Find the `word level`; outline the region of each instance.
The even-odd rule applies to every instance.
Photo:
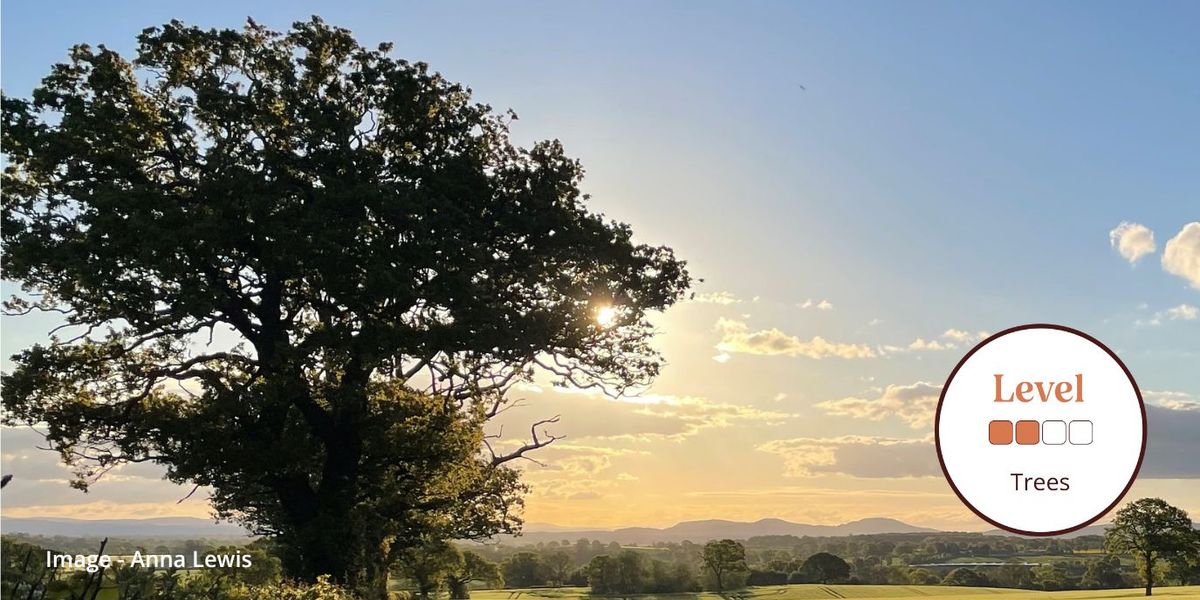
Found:
[[[1084,403],[1083,373],[1076,373],[1073,381],[1020,381],[1011,392],[1005,393],[1003,383],[1004,373],[994,373],[995,391],[994,402],[1003,403],[1010,403],[1015,401],[1027,403],[1037,400],[1043,403],[1049,402],[1050,398],[1063,403],[1075,402]]]
[[[1015,423],[1007,420],[991,420],[988,426],[988,440],[991,445],[1009,445],[1015,443],[1019,445],[1061,445],[1069,443],[1073,445],[1090,445],[1093,441],[1093,423],[1089,420],[1075,420],[1068,422],[1060,420],[1048,420],[1040,423],[1034,420],[1020,420]]]

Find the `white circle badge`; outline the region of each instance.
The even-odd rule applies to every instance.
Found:
[[[954,492],[975,514],[1003,530],[1023,535],[1043,536],[1063,534],[1087,526],[1113,509],[1132,485],[1145,454],[1146,416],[1141,394],[1130,372],[1115,354],[1095,338],[1069,327],[1047,324],[1029,324],[1005,330],[982,341],[962,358],[943,387],[935,418],[935,440],[941,469]]]

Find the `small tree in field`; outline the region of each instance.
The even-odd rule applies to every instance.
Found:
[[[570,576],[572,564],[572,560],[569,554],[562,550],[556,550],[547,554],[543,559],[551,582],[557,586],[562,586]]]
[[[538,554],[526,551],[517,553],[508,558],[501,566],[504,580],[510,587],[530,587],[544,584],[548,574],[546,565]]]
[[[704,546],[702,560],[705,568],[712,576],[717,591],[722,592],[736,578],[747,573],[748,569],[746,564],[745,549],[741,543],[730,539],[710,541]]]
[[[420,63],[391,58],[388,45],[365,48],[347,31],[314,18],[279,34],[251,21],[242,30],[204,30],[175,21],[143,31],[131,60],[106,47],[75,46],[27,98],[2,98],[4,277],[20,283],[25,293],[6,304],[11,313],[46,311],[60,316],[68,332],[17,354],[2,382],[5,425],[39,425],[50,445],[76,469],[81,489],[118,464],[158,462],[169,480],[207,488],[217,517],[236,520],[279,543],[287,576],[312,582],[324,573],[374,599],[386,596],[387,567],[399,556],[429,539],[480,539],[517,529],[522,486],[509,462],[554,440],[541,423],[510,453],[494,453],[483,427],[509,403],[508,389],[541,371],[562,385],[603,389],[614,394],[648,383],[661,368],[648,315],[680,300],[691,279],[669,248],[634,243],[631,228],[588,211],[580,187],[584,169],[554,140],[519,149],[508,138],[512,113],[499,115]]]
[[[828,552],[820,552],[808,557],[805,561],[802,568],[815,581],[821,583],[827,583],[845,580],[850,576],[851,566],[841,558]]]
[[[1160,562],[1177,560],[1181,557],[1195,555],[1200,549],[1200,540],[1187,513],[1157,498],[1143,498],[1129,503],[1118,511],[1113,523],[1106,532],[1105,542],[1108,552],[1131,554],[1137,559],[1139,571],[1145,583],[1145,596],[1152,595],[1156,568]]]

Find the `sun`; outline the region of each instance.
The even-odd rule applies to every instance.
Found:
[[[599,308],[596,315],[596,321],[601,327],[606,328],[615,324],[618,314],[616,308],[609,306],[604,306]]]

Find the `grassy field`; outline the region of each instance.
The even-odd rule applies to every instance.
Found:
[[[968,588],[937,586],[839,585],[825,585],[805,584],[753,588],[725,596],[724,600],[816,600],[846,598],[851,599],[889,599],[935,597],[941,600],[978,599],[991,596],[1000,597],[1004,600],[1058,600],[1132,598],[1145,597],[1142,589],[1085,591],[1046,592],[989,588]],[[557,589],[511,590],[480,590],[472,592],[471,600],[568,600],[587,597],[587,588],[561,588]],[[1173,599],[1200,598],[1200,586],[1155,588],[1153,597],[1165,597]],[[635,596],[639,600],[723,600],[719,594],[705,592],[693,594],[643,595]]]

